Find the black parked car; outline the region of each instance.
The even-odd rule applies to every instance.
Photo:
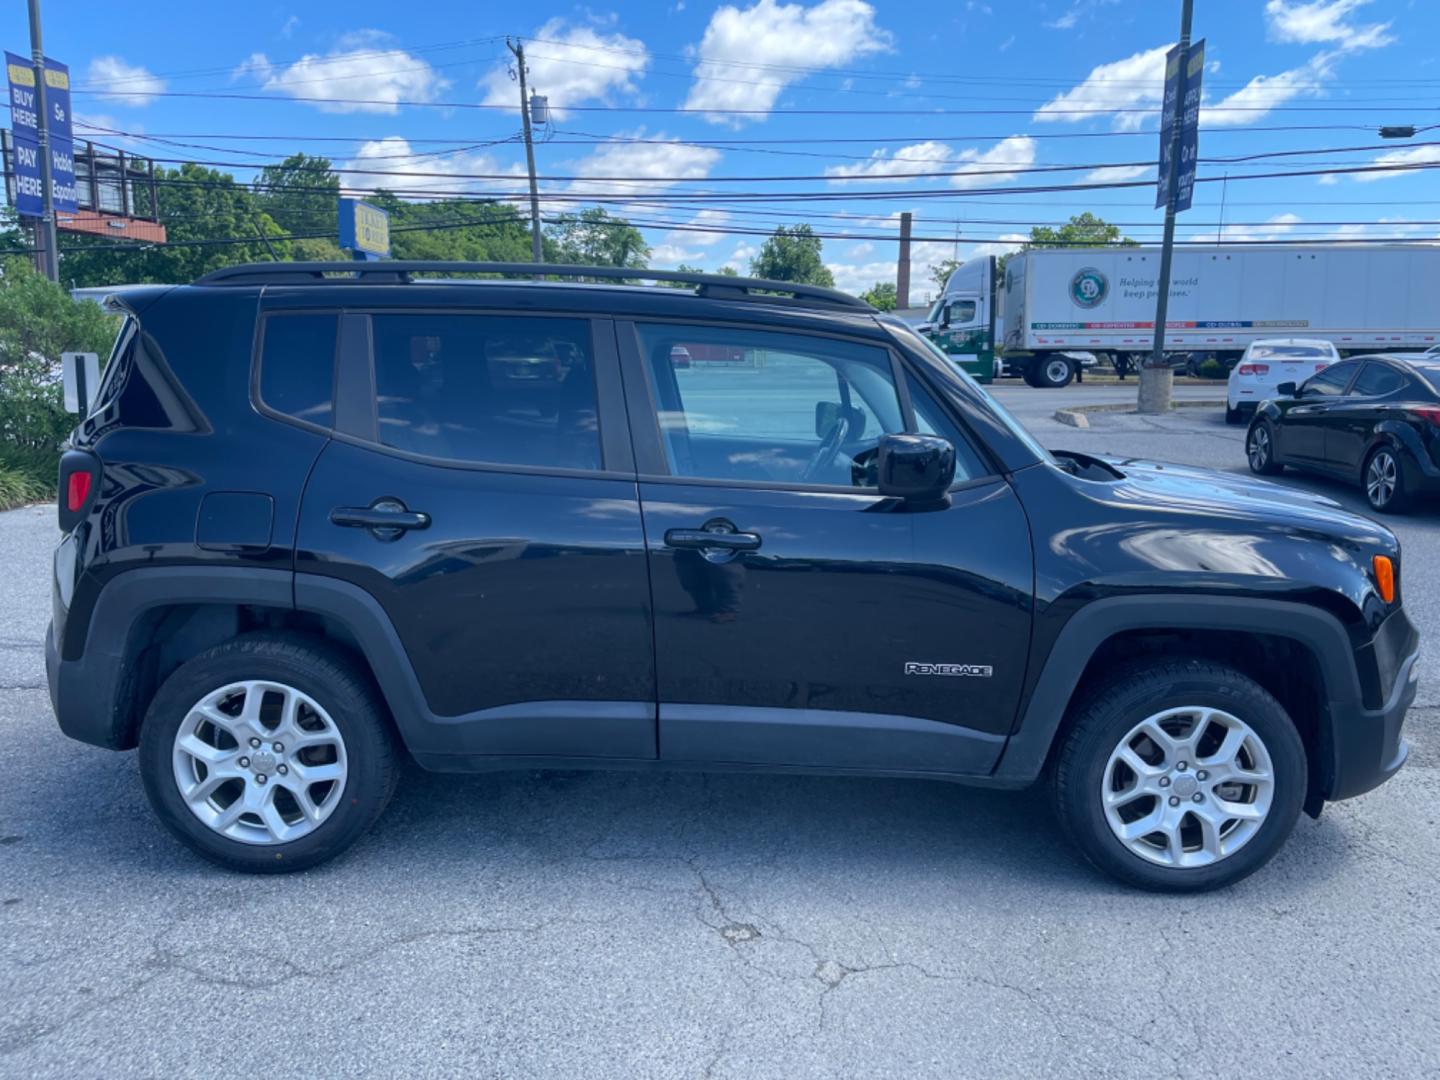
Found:
[[[1233,882],[1269,860],[1305,810],[1372,789],[1403,765],[1402,719],[1415,693],[1416,633],[1402,605],[1400,545],[1389,531],[1320,497],[1211,472],[1043,450],[995,401],[915,332],[846,295],[798,284],[647,271],[691,289],[420,277],[450,271],[630,279],[629,269],[395,263],[235,266],[187,286],[127,288],[114,301],[128,316],[98,396],[63,457],[48,677],[61,729],[90,744],[138,751],[145,790],[162,823],[203,856],[244,871],[300,870],[346,849],[386,806],[403,752],[431,770],[466,771],[543,768],[714,769],[873,775],[1017,788],[1046,777],[1068,837],[1096,865],[1139,886],[1189,891]]]
[[[1259,475],[1276,475],[1288,466],[1336,477],[1359,485],[1373,509],[1382,512],[1404,512],[1421,496],[1440,490],[1440,358],[1374,355],[1357,357],[1333,364],[1297,386],[1286,382],[1277,388],[1283,397],[1261,403],[1248,431],[1246,446],[1250,468]]]

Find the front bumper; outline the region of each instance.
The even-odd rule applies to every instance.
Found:
[[[1381,678],[1386,694],[1383,704],[1377,709],[1356,708],[1333,715],[1322,747],[1326,760],[1324,799],[1331,801],[1346,799],[1374,789],[1395,774],[1405,764],[1410,748],[1401,734],[1406,713],[1416,697],[1418,682],[1418,635],[1402,610],[1391,615],[1370,647],[1381,667],[1389,667],[1384,655],[1395,656],[1393,680]]]

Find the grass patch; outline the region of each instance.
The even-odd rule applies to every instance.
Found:
[[[30,503],[55,500],[56,495],[58,453],[0,445],[0,510],[6,510]]]

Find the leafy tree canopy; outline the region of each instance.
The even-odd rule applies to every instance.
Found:
[[[897,285],[893,282],[876,282],[869,290],[862,294],[860,298],[880,311],[892,311],[897,307],[898,299]]]
[[[780,226],[765,242],[760,252],[752,261],[750,269],[753,276],[774,280],[834,287],[833,273],[822,262],[822,239],[816,237],[808,223],[792,227]]]

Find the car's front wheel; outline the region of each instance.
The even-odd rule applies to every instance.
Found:
[[[247,635],[208,650],[184,663],[164,682],[151,704],[141,730],[140,759],[143,784],[154,811],[170,831],[199,854],[228,868],[252,872],[280,872],[304,869],[332,858],[350,846],[379,817],[394,789],[398,766],[394,739],[374,686],[343,652],[321,641],[297,637]]]
[[[1277,475],[1283,471],[1283,466],[1275,460],[1275,450],[1274,427],[1268,420],[1260,420],[1252,425],[1247,433],[1246,444],[1247,461],[1252,472],[1265,476]]]
[[[1307,771],[1303,742],[1285,709],[1257,683],[1232,668],[1206,661],[1139,661],[1120,670],[1086,696],[1074,711],[1054,764],[1053,789],[1061,827],[1089,861],[1119,879],[1144,888],[1167,891],[1200,891],[1228,885],[1254,872],[1272,858],[1292,831],[1304,799]]]

